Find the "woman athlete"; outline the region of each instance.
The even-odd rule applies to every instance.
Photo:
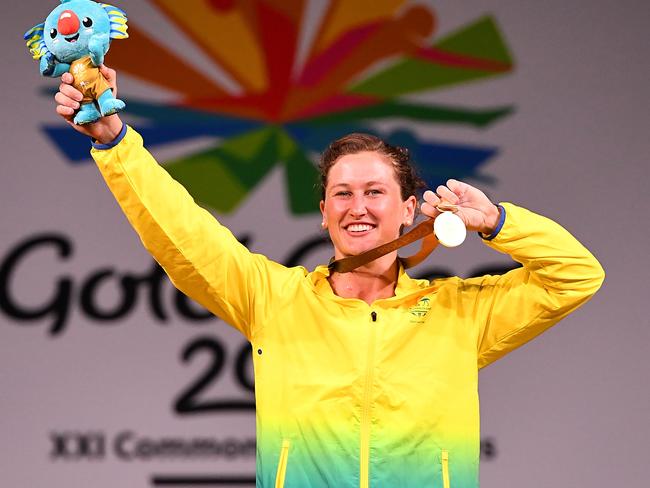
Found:
[[[325,264],[310,272],[301,267],[288,268],[249,251],[209,213],[197,206],[182,186],[173,180],[145,149],[140,136],[113,114],[92,124],[72,127],[94,139],[92,155],[109,187],[144,244],[178,288],[243,333],[252,345],[255,380],[257,435],[257,487],[278,488],[474,488],[478,486],[479,432],[478,370],[540,334],[589,299],[600,286],[605,274],[596,259],[569,233],[553,221],[510,203],[494,204],[479,189],[455,180],[425,193],[421,213],[436,218],[441,200],[458,206],[457,213],[469,231],[478,231],[487,245],[524,265],[501,276],[417,280],[409,277],[394,251],[349,273],[332,272]],[[402,151],[371,136],[353,134],[332,143],[321,160],[323,190],[322,225],[329,232],[336,259],[353,256],[399,237],[402,228],[414,222],[418,182]],[[72,76],[65,73],[56,97],[57,112],[70,122],[83,95],[71,86]],[[101,70],[115,90],[116,72],[105,67]]]

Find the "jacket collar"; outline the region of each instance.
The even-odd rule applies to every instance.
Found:
[[[435,284],[426,280],[412,278],[408,275],[401,262],[400,263],[396,287],[394,296],[384,300],[398,301],[407,296],[415,292],[421,292],[426,289],[432,291],[436,288]],[[346,299],[335,295],[327,278],[330,276],[330,271],[327,265],[319,265],[311,272],[307,276],[315,291],[319,294],[342,300],[351,300],[358,301],[355,299]]]

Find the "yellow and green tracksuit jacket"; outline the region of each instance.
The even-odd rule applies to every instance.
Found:
[[[253,345],[257,414],[257,487],[294,488],[474,488],[478,486],[479,428],[478,370],[533,338],[586,301],[599,287],[605,275],[597,260],[559,224],[506,202],[507,219],[498,236],[486,244],[524,265],[504,275],[465,279],[414,280],[401,270],[394,297],[368,304],[360,300],[337,297],[328,284],[328,267],[321,266],[310,272],[301,267],[287,268],[247,249],[209,213],[196,205],[184,188],[170,177],[143,147],[142,138],[130,127],[118,144],[108,149],[93,149],[92,154],[107,183],[144,244],[178,288],[243,333]]]

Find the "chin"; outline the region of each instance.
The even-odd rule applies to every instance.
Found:
[[[351,256],[360,254],[364,252],[372,249],[378,246],[380,243],[372,242],[366,242],[362,243],[361,242],[350,245],[344,246],[342,249],[342,254],[346,256]]]

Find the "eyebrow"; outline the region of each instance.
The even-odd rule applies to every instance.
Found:
[[[377,185],[384,186],[387,184],[386,183],[378,181],[370,181],[365,184],[366,187],[374,186]],[[351,184],[346,183],[339,183],[332,185],[331,189],[332,188],[340,187],[349,188]]]

